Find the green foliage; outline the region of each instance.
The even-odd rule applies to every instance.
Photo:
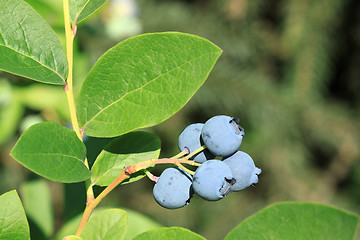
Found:
[[[74,131],[71,130],[63,126],[56,122],[45,122],[36,124],[29,128],[20,138],[11,152],[11,156],[24,166],[36,173],[52,181],[65,182],[78,182],[86,180],[90,177],[90,172],[85,166],[83,162],[85,157],[86,152],[85,145],[79,140]]]
[[[15,190],[5,193],[0,196],[0,239],[9,240],[21,240],[30,239],[30,235],[29,228],[25,213],[20,199]]]
[[[123,209],[126,213],[128,225],[128,228],[124,239],[128,240],[132,240],[135,236],[146,231],[153,229],[162,227],[161,225],[148,217],[138,212],[134,211],[130,209]],[[65,223],[55,237],[56,240],[62,240],[64,236],[70,235],[75,232],[80,222],[82,216],[80,215]],[[95,209],[94,214],[98,212],[104,211],[104,209]]]
[[[160,140],[157,136],[146,132],[132,132],[114,139],[104,148],[97,158],[91,170],[92,174],[91,180],[93,185],[106,186],[112,183],[121,173],[125,167],[134,165],[139,162],[151,159],[155,159],[159,158],[161,145]],[[123,183],[130,183],[139,180],[145,176],[145,173],[139,172]]]
[[[305,200],[337,203],[358,212],[359,160],[358,144],[360,137],[357,56],[352,52],[344,60],[338,57],[345,47],[343,41],[346,12],[353,0],[307,1],[293,0],[281,1],[274,5],[265,1],[172,1],[139,0],[143,32],[160,32],[172,29],[193,33],[197,35],[173,32],[143,34],[123,41],[105,53],[96,63],[83,84],[77,103],[80,125],[90,137],[82,143],[73,131],[51,121],[34,125],[24,132],[11,152],[12,157],[32,171],[51,180],[65,183],[86,181],[86,185],[108,186],[128,166],[160,156],[160,141],[157,136],[146,132],[132,132],[137,129],[156,125],[171,117],[182,108],[203,84],[221,53],[218,47],[199,35],[210,39],[223,48],[225,53],[218,63],[205,87],[195,95],[190,104],[174,118],[151,130],[160,133],[163,144],[162,154],[170,152],[166,147],[174,144],[175,136],[187,121],[206,119],[211,115],[225,112],[240,118],[247,131],[246,148],[255,153],[254,157],[266,173],[257,191],[252,194],[235,195],[222,205],[198,204],[195,196],[190,207],[169,213],[152,206],[149,187],[144,190],[134,183],[135,193],[128,190],[119,199],[128,206],[138,208],[167,225],[176,225],[179,221],[210,239],[221,239],[236,224],[260,207],[276,199]],[[55,33],[33,8],[21,0],[0,1],[0,69],[44,83],[63,85],[67,77],[68,66],[61,44]],[[270,206],[249,217],[233,229],[224,239],[326,239],[354,239],[358,222],[358,216],[328,206],[304,202],[287,202]],[[64,125],[68,124],[70,117],[62,87],[42,85],[0,73],[0,144],[12,145],[23,114],[22,127],[27,117],[32,116],[46,120],[62,120]],[[201,236],[179,227],[163,228],[151,219],[130,210],[110,209],[94,213],[85,226],[80,238],[73,235],[79,226],[81,215],[68,221],[56,235],[56,239],[205,239]],[[32,227],[37,228],[48,238],[54,235],[52,206],[47,183],[42,180],[24,182],[20,188],[25,210],[32,229],[31,238],[38,239]],[[75,68],[75,84],[80,86],[95,55],[106,50],[115,43],[104,40],[103,30],[110,13],[104,10],[101,23],[96,19],[78,30],[79,44],[86,52],[93,46],[95,51],[82,55],[78,49],[76,60],[83,59]],[[0,196],[0,239],[30,239],[29,228],[21,202],[15,190]],[[79,23],[99,8],[107,0],[70,0],[71,22]],[[0,164],[2,185],[17,186],[11,173],[23,174],[18,170],[12,172],[5,149]],[[61,12],[53,0],[27,1],[45,16]],[[134,182],[144,177],[146,173],[138,172],[122,183]],[[346,69],[339,73],[339,62],[346,62]],[[85,154],[89,160],[91,172],[84,164]],[[55,25],[54,29],[63,32],[61,25]]]
[[[63,240],[82,240],[82,238],[74,235],[69,235],[71,236],[67,236],[62,239]]]
[[[166,227],[168,228],[163,227],[163,228],[154,229],[140,234],[133,239],[136,240],[145,240],[152,239],[173,240],[181,240],[185,239],[192,240],[204,240],[205,238],[189,230],[183,228],[177,227]]]
[[[59,40],[52,29],[42,17],[30,6],[22,0],[5,0],[0,2],[0,30],[1,34],[0,43],[0,69],[15,74],[33,79],[41,82],[53,84],[64,84],[67,76],[68,67],[66,57]]]
[[[41,179],[26,182],[22,185],[20,190],[25,211],[29,221],[33,223],[36,227],[42,233],[44,237],[49,238],[53,234],[54,228],[54,219],[53,208],[50,191],[48,184],[45,180]],[[32,232],[32,237],[34,237],[33,234]]]
[[[97,62],[88,75],[82,87],[78,101],[78,111],[80,126],[85,129],[85,134],[97,137],[114,137],[142,127],[147,127],[155,125],[165,120],[180,110],[199,88],[203,84],[221,53],[221,49],[207,40],[192,35],[180,33],[156,33],[152,34],[146,34],[127,39],[106,52]]]
[[[150,218],[138,212],[128,209],[123,209],[126,211],[128,218],[128,228],[126,233],[125,240],[132,240],[133,238],[141,233],[154,229],[162,227],[161,225]]]
[[[19,120],[22,116],[23,110],[18,100],[16,95],[15,95],[11,85],[4,79],[0,79],[0,136],[0,145],[2,144],[15,133]]]
[[[80,236],[84,239],[93,240],[101,239],[104,240],[110,240],[117,239],[121,240],[125,237],[127,226],[127,215],[125,211],[118,209],[108,209],[95,214],[95,215],[90,218]]]
[[[327,206],[320,204],[300,202],[285,202],[272,205],[262,210],[245,220],[236,227],[226,236],[224,240],[249,239],[272,239],[281,240],[292,239],[296,240],[309,239],[340,239],[349,240],[354,239],[358,223],[358,216]]]
[[[75,23],[74,22],[78,23],[95,11],[98,8],[106,2],[108,0],[70,0],[69,2],[70,18],[71,22]]]

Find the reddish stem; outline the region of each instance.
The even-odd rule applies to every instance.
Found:
[[[130,176],[126,170],[125,168],[120,175],[108,186],[92,201],[88,203],[81,220],[79,226],[75,235],[79,237],[81,233],[91,214],[94,209],[107,194],[111,191],[119,184],[126,179],[130,177]]]
[[[177,159],[164,158],[162,159],[151,159],[146,161],[140,162],[134,165],[124,168],[120,175],[109,185],[92,201],[88,201],[84,212],[78,228],[75,235],[79,237],[81,233],[91,214],[94,209],[106,195],[122,182],[130,177],[130,175],[136,172],[147,168],[153,165],[157,164],[172,163],[176,164],[183,163],[195,166],[199,166],[201,164],[196,163],[185,158]]]

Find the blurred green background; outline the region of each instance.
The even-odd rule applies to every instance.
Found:
[[[217,114],[224,114],[240,118],[240,123],[245,129],[246,135],[240,148],[252,156],[256,164],[263,171],[256,186],[229,195],[221,201],[208,202],[195,195],[189,206],[176,210],[163,209],[153,200],[152,191],[153,183],[146,179],[116,188],[101,204],[102,207],[125,207],[142,213],[164,226],[181,226],[196,232],[210,240],[221,239],[242,220],[271,203],[282,201],[312,201],[328,204],[360,214],[360,156],[359,152],[360,134],[360,2],[356,0],[270,0],[113,0],[108,2],[93,15],[79,24],[75,44],[75,85],[77,93],[90,68],[104,52],[125,38],[145,32],[178,31],[195,34],[206,38],[218,45],[224,52],[206,82],[182,110],[160,125],[147,129],[160,137],[162,142],[162,156],[167,157],[177,154],[177,137],[184,128],[191,123],[202,122]],[[0,71],[0,194],[15,188],[24,196],[27,188],[23,186],[39,178],[20,165],[9,156],[10,150],[22,132],[33,123],[51,120],[61,121],[65,126],[69,121],[66,99],[61,87],[50,86],[38,83]],[[45,181],[51,196],[50,208],[55,219],[46,236],[53,236],[53,230],[58,231],[64,223],[82,212],[85,205],[83,184],[62,184]],[[64,44],[63,21],[61,1],[43,0],[26,0],[50,23]],[[100,148],[106,144],[107,139],[88,139],[88,158],[93,161]],[[158,166],[152,173],[159,175],[163,168]],[[34,237],[37,230],[35,225],[31,230]]]

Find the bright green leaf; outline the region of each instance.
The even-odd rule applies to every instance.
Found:
[[[118,209],[108,209],[95,214],[89,219],[84,228],[80,236],[84,239],[89,240],[112,240],[116,239],[117,240],[123,240],[127,230],[127,216],[125,211]]]
[[[51,195],[48,183],[43,179],[36,180],[30,181],[24,183],[21,187],[21,194],[23,201],[24,206],[27,217],[34,223],[44,236],[48,238],[52,235],[54,226],[53,206],[52,205]]]
[[[0,69],[14,74],[30,78],[37,81],[53,84],[64,84],[67,76],[68,68],[66,57],[61,44],[55,33],[43,18],[28,4],[21,0],[1,0],[0,5]]]
[[[290,239],[295,240],[311,239],[318,240],[330,240],[334,239],[351,240],[354,238],[358,221],[358,217],[352,214],[325,205],[313,203],[293,202],[284,202],[272,205],[262,210],[245,220],[236,227],[226,236],[225,240],[249,239],[254,240],[258,239],[265,240],[286,240]]]
[[[91,174],[82,161],[85,159],[86,151],[85,145],[79,140],[74,131],[63,126],[56,122],[45,122],[33,125],[29,129],[25,131],[11,151],[11,156],[23,165],[32,171],[40,175],[53,181],[64,182],[78,182],[83,181],[89,178]]]
[[[82,238],[74,235],[69,235],[71,236],[67,236],[62,239],[63,240],[82,240]]]
[[[138,212],[128,209],[122,209],[126,212],[128,219],[128,229],[126,233],[125,240],[131,240],[135,236],[139,234],[148,230],[157,228],[161,227],[161,225],[148,217]],[[81,220],[82,214],[80,214],[67,222],[62,227],[55,237],[56,240],[62,240],[64,236],[70,235],[75,233],[78,227]],[[93,215],[106,209],[104,208],[96,208],[93,213]]]
[[[131,240],[137,235],[146,231],[153,229],[162,227],[161,225],[150,218],[138,212],[128,209],[122,209],[126,211],[128,218],[128,229],[125,238],[125,240]]]
[[[88,16],[92,13],[107,1],[108,0],[70,0],[69,3],[70,12],[70,16],[71,22],[74,22],[78,23]]]
[[[194,35],[172,32],[160,33],[145,34],[130,38],[120,43],[105,53],[97,62],[88,75],[82,87],[78,101],[78,113],[80,124],[85,130],[86,135],[100,137],[107,137],[118,136],[136,129],[155,125],[165,120],[180,110],[195,93],[205,81],[221,53],[221,49],[207,40]]]
[[[23,240],[30,239],[30,233],[28,224],[24,210],[20,199],[18,195],[15,190],[13,190],[4,194],[0,196],[0,240]]]
[[[64,224],[58,232],[55,237],[55,240],[63,240],[64,237],[76,233],[78,227],[80,223],[82,216],[82,214],[79,215],[71,219]],[[93,213],[94,214],[97,210],[96,208]]]
[[[114,139],[109,143],[99,155],[92,168],[92,181],[93,185],[106,186],[112,182],[120,175],[124,167],[130,166],[142,161],[159,158],[161,144],[159,138],[151,133],[138,131],[139,132],[131,132]],[[145,176],[143,172],[134,173],[125,183],[136,181]]]
[[[140,234],[136,236],[133,240],[153,240],[157,239],[166,240],[185,240],[183,239],[190,240],[206,240],[203,237],[195,233],[190,231],[190,230],[178,227],[164,227],[162,228],[154,229]]]

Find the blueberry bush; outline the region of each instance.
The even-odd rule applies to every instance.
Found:
[[[64,51],[61,41],[47,22],[28,4],[22,0],[1,0],[0,5],[0,69],[11,74],[21,76],[44,84],[59,85],[66,96],[66,103],[71,121],[71,126],[65,126],[56,121],[47,121],[33,124],[24,131],[11,150],[10,156],[26,168],[38,175],[49,180],[66,184],[83,182],[86,190],[86,206],[81,217],[63,226],[55,233],[53,227],[53,221],[46,187],[42,181],[35,181],[21,187],[23,194],[28,197],[21,201],[16,189],[0,195],[0,239],[29,239],[33,229],[29,227],[28,218],[32,219],[45,236],[63,240],[93,239],[205,239],[199,235],[182,227],[162,227],[151,221],[145,224],[146,220],[130,209],[98,208],[99,204],[110,192],[146,177],[153,182],[153,200],[166,209],[176,209],[190,205],[192,196],[198,195],[206,201],[219,201],[261,181],[261,170],[249,154],[239,149],[245,138],[245,130],[240,124],[241,120],[235,116],[217,115],[202,123],[194,123],[185,128],[178,137],[178,145],[180,152],[173,156],[160,158],[161,143],[159,137],[152,133],[140,129],[157,125],[169,118],[181,109],[204,83],[222,53],[222,49],[208,40],[195,35],[178,32],[165,32],[142,34],[122,41],[110,49],[98,59],[82,84],[79,96],[74,98],[74,67],[77,63],[73,53],[74,41],[77,35],[77,25],[104,4],[106,0],[63,0],[66,51]],[[238,239],[354,239],[358,223],[358,216],[333,207],[311,202],[282,202],[266,207],[240,223],[226,235],[225,240]],[[108,138],[92,163],[86,155],[93,150],[89,145],[90,138]],[[48,91],[43,99],[41,89],[36,97],[40,105],[52,101],[58,102],[58,96]],[[150,172],[159,165],[172,165],[164,169],[159,177]],[[96,186],[102,187],[100,193],[93,192]],[[8,87],[0,81],[2,88]],[[142,224],[147,225],[147,229],[142,228]]]

